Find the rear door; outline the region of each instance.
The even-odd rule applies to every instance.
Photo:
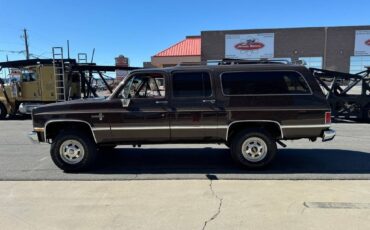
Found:
[[[171,140],[174,141],[182,141],[211,140],[216,138],[218,125],[217,122],[218,112],[216,106],[216,101],[215,94],[212,89],[213,82],[212,84],[211,72],[204,70],[200,71],[173,71],[171,77],[171,101],[170,105],[171,109],[170,116]]]

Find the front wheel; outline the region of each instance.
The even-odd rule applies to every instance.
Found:
[[[276,142],[274,140],[268,133],[263,130],[248,130],[241,132],[237,135],[234,138],[231,145],[231,154],[233,159],[238,163],[246,168],[255,169],[264,167],[270,163],[273,159],[276,154],[277,150]]]
[[[66,172],[77,172],[84,171],[91,168],[95,162],[97,154],[97,149],[95,144],[90,137],[82,133],[72,131],[63,132],[58,135],[53,142],[50,150],[51,156],[53,161],[58,167]]]

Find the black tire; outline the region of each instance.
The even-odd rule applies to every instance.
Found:
[[[262,168],[268,165],[272,161],[275,156],[277,152],[277,146],[275,140],[265,131],[261,129],[249,129],[251,130],[246,130],[239,133],[232,139],[231,146],[231,155],[234,161],[235,161],[240,165],[246,168],[251,169],[255,169]],[[244,155],[242,149],[245,149]]]
[[[97,156],[97,150],[96,145],[92,138],[85,134],[80,132],[74,131],[65,131],[67,132],[62,132],[56,137],[51,145],[50,151],[51,157],[55,165],[66,172],[80,172],[85,171],[93,167]],[[80,149],[83,149],[83,153],[81,157],[77,157],[75,161],[71,156],[70,162],[68,162],[68,157],[61,153],[61,149],[62,145],[66,146],[70,141],[71,148],[79,147],[76,149]],[[82,151],[80,150],[80,155]]]
[[[0,102],[0,120],[1,120],[5,119],[7,115],[7,111],[5,105],[4,107],[3,103]]]
[[[370,109],[370,107],[368,106],[363,109],[363,114],[362,121],[366,123],[369,123],[370,121],[369,113]]]

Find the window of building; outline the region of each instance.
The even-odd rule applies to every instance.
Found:
[[[351,56],[350,59],[350,73],[354,74],[362,71],[366,70],[365,66],[370,66],[370,56]]]
[[[310,94],[310,90],[305,80],[301,75],[296,72],[286,71],[278,71],[274,72],[236,72],[226,73],[222,74],[222,90],[225,95],[267,95],[290,94]]]
[[[308,68],[315,68],[322,69],[323,67],[323,58],[321,57],[300,57],[299,60],[301,60],[305,62],[305,66]]]
[[[183,72],[179,73],[174,73],[172,79],[173,89],[173,93],[174,97],[208,97],[212,95],[211,84],[211,80],[209,74],[205,72]]]

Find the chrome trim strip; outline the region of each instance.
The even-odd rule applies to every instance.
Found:
[[[162,129],[160,130],[169,129],[227,129],[227,126],[194,126],[188,125],[190,126],[152,126],[134,127],[112,127],[111,130],[157,130]]]
[[[95,127],[91,129],[94,131],[109,131],[112,129],[109,127]]]
[[[284,129],[297,128],[329,128],[330,126],[330,124],[319,124],[315,125],[286,125],[280,126]]]
[[[237,110],[244,111],[329,111],[328,109],[324,108],[317,108],[319,109],[311,108],[274,108],[270,109],[264,108],[250,108],[240,107],[240,109],[237,107],[233,107],[233,110],[230,110],[226,109],[225,112],[233,111]],[[92,110],[86,110],[82,111],[78,110],[73,110],[75,111],[63,111],[64,114],[90,114],[95,112]],[[107,114],[121,112],[119,113],[124,113],[120,107],[119,109],[103,110],[102,109],[102,113]],[[59,111],[55,111],[57,112],[51,112],[39,113],[42,115],[51,115],[58,114],[62,113]],[[183,109],[182,112],[193,112],[197,110],[187,109]],[[149,111],[150,112],[154,112],[163,113],[163,110],[157,109],[159,110]]]
[[[274,123],[278,125],[280,129],[281,135],[280,137],[283,139],[284,138],[284,134],[281,126],[279,122],[271,120],[242,120],[238,121],[234,121],[230,123],[229,124],[227,128],[226,135],[226,141],[228,140],[228,136],[229,130],[231,125],[235,123],[244,123],[242,122],[249,123],[255,122],[270,123]]]
[[[171,129],[167,126],[154,126],[152,127],[112,127],[111,129],[112,131],[119,130],[157,130],[162,129],[160,130],[167,129]]]
[[[216,126],[218,125],[214,126],[210,125],[211,126],[171,126],[171,129],[190,129],[188,128],[193,129],[223,129],[227,127],[222,126]]]
[[[47,127],[50,123],[61,122],[76,122],[83,123],[87,124],[90,128],[91,132],[92,132],[95,143],[98,143],[96,139],[95,134],[91,125],[87,122],[82,120],[70,119],[61,119],[59,120],[50,120],[45,123],[44,130],[45,130],[44,134],[45,142],[47,141]]]

